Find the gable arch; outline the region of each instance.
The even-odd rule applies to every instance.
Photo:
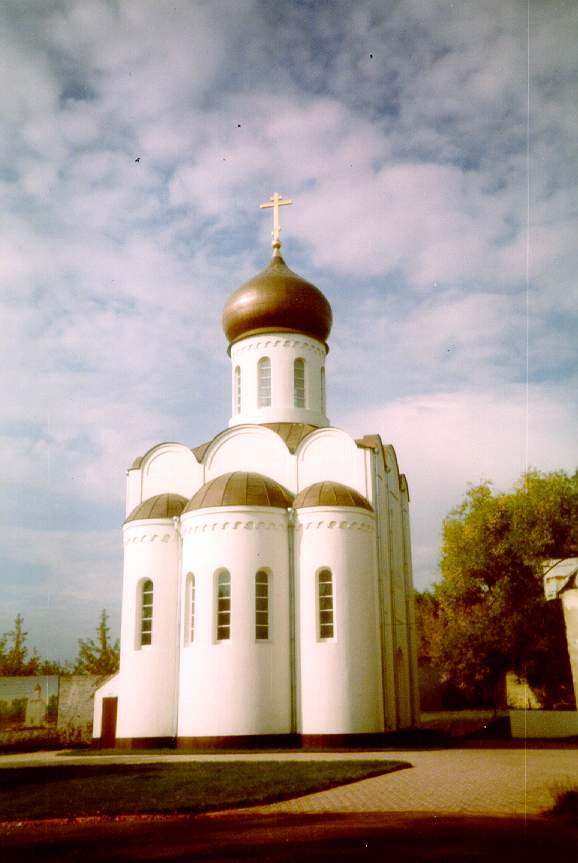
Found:
[[[158,494],[169,493],[179,494],[188,499],[202,481],[203,477],[202,466],[197,463],[194,455],[188,447],[182,444],[173,442],[159,444],[151,448],[140,460],[138,470],[140,474],[140,481],[138,490],[140,499],[134,501],[133,507],[145,500]],[[136,490],[133,483],[133,496]]]
[[[223,474],[237,471],[254,472],[266,475],[291,490],[295,489],[296,480],[294,460],[282,438],[273,431],[263,426],[251,425],[238,425],[224,431],[211,442],[204,455],[205,482]]]
[[[368,496],[363,455],[353,438],[341,430],[333,427],[326,427],[311,433],[301,442],[296,451],[298,490],[319,482],[332,481],[351,487],[364,496]]]

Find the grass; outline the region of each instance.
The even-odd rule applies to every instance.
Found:
[[[0,821],[54,818],[71,818],[101,815],[172,813],[192,813],[267,803],[296,797],[408,767],[406,762],[368,760],[364,761],[297,762],[202,762],[139,764],[91,764],[7,768],[0,771]]]

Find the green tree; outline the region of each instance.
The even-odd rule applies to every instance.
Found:
[[[578,554],[578,470],[572,477],[562,471],[546,474],[531,471],[522,477],[510,494],[494,493],[489,482],[470,488],[463,502],[444,521],[441,563],[441,581],[433,591],[438,604],[437,637],[429,645],[432,660],[442,672],[444,679],[471,700],[481,703],[491,702],[507,671],[513,671],[536,688],[547,706],[570,701],[572,689],[564,625],[559,603],[544,601],[541,562],[548,558],[561,558]]]
[[[26,642],[28,633],[24,631],[23,615],[19,614],[15,617],[14,628],[0,637],[0,676],[34,675],[38,673],[39,658],[35,650],[30,657]]]
[[[101,613],[99,624],[97,628],[97,638],[96,642],[92,639],[79,639],[79,652],[74,669],[75,673],[97,674],[102,675],[115,673],[118,669],[119,665],[120,646],[118,640],[111,644],[107,610],[103,609]]]
[[[443,623],[441,615],[440,603],[435,594],[429,591],[420,592],[415,591],[415,610],[417,637],[417,657],[420,664],[430,664],[436,654],[436,644],[441,634]]]

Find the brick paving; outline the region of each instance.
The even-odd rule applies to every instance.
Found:
[[[410,768],[293,800],[244,810],[262,814],[287,813],[385,812],[429,812],[458,814],[515,816],[540,814],[552,806],[557,789],[572,787],[578,788],[578,749],[455,750],[386,752],[387,758],[406,761],[412,764]]]

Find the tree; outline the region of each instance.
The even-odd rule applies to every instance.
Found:
[[[38,673],[39,659],[37,652],[33,651],[32,656],[28,658],[29,651],[26,642],[28,633],[24,631],[23,617],[19,613],[15,619],[13,630],[3,634],[0,638],[0,676],[34,675]]]
[[[430,664],[436,652],[436,644],[441,634],[443,623],[440,608],[440,604],[435,594],[429,591],[420,592],[415,591],[415,610],[417,637],[417,658],[420,665]]]
[[[95,674],[102,675],[115,673],[118,669],[119,665],[120,646],[118,640],[111,644],[107,610],[102,609],[100,619],[97,629],[97,641],[90,639],[79,639],[79,652],[74,669],[75,673]]]
[[[506,672],[514,671],[538,691],[547,707],[570,700],[572,689],[564,625],[559,603],[544,601],[541,561],[578,554],[578,470],[572,477],[562,471],[546,474],[531,471],[523,476],[510,493],[495,494],[489,482],[470,488],[465,499],[444,521],[441,566],[442,581],[434,588],[438,620],[437,636],[430,644],[431,659],[442,670],[443,678],[470,698],[483,702],[491,701]]]

